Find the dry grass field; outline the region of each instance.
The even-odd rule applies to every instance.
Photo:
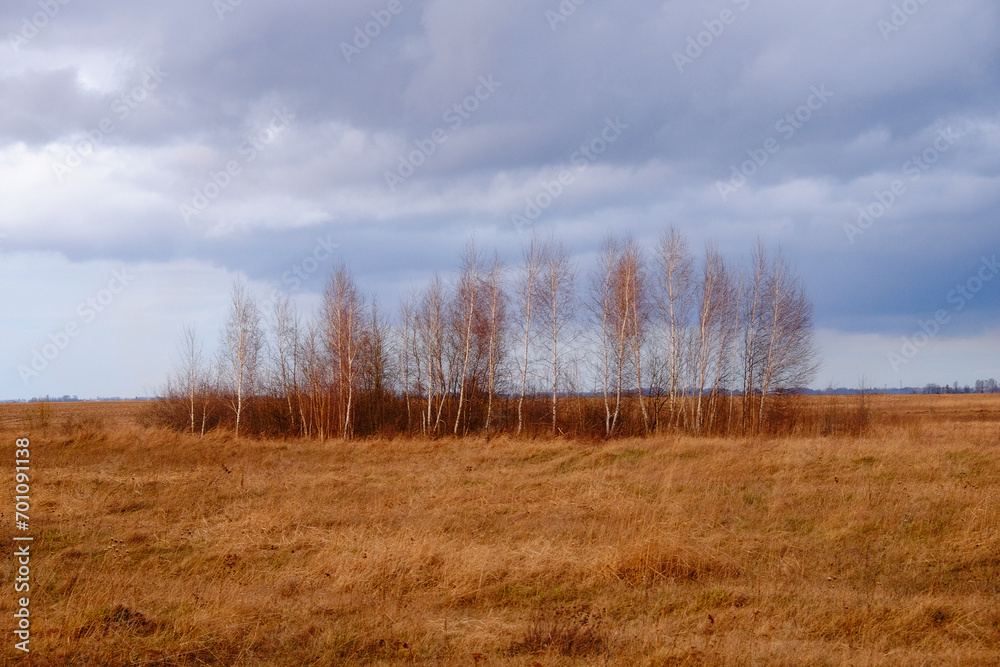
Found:
[[[60,665],[651,665],[995,665],[1000,657],[1000,396],[870,397],[871,427],[864,433],[749,439],[667,437],[594,443],[555,440],[234,441],[222,434],[194,437],[141,426],[139,403],[0,405],[0,424],[7,451],[0,562],[7,585],[1,598],[5,664]],[[32,443],[32,652],[26,657],[12,647],[14,438],[28,436]],[[801,398],[808,410],[849,409],[855,398]]]

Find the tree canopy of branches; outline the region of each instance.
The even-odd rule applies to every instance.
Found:
[[[394,317],[386,317],[374,297],[363,294],[348,266],[341,264],[330,274],[315,318],[302,318],[289,297],[278,295],[262,310],[244,280],[233,283],[227,319],[213,365],[191,326],[183,331],[174,370],[158,409],[164,422],[193,433],[222,427],[248,435],[349,439],[358,437],[498,435],[536,437],[542,434],[603,438],[671,433],[752,435],[790,428],[786,396],[811,382],[818,366],[811,305],[800,279],[784,255],[757,242],[743,262],[726,259],[711,242],[698,258],[682,232],[671,226],[649,253],[633,236],[608,234],[590,271],[581,272],[563,244],[555,238],[529,240],[520,263],[508,269],[496,253],[489,260],[469,242],[451,280],[436,275],[405,298]]]

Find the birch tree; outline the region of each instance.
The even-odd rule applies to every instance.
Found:
[[[437,433],[442,422],[442,416],[448,385],[446,378],[446,321],[446,296],[443,281],[436,273],[425,290],[415,317],[415,334],[414,343],[419,349],[414,353],[425,360],[424,364],[426,381],[426,412],[423,418],[423,426],[426,433]]]
[[[175,365],[175,374],[178,386],[183,393],[188,412],[190,433],[195,433],[196,411],[196,403],[203,380],[204,351],[193,326],[185,326],[182,332],[182,337],[178,347],[178,360]]]
[[[620,418],[629,351],[629,328],[628,305],[622,271],[623,248],[621,242],[609,233],[602,243],[597,265],[591,275],[591,310],[598,329],[597,333],[601,351],[601,381],[605,412],[605,437],[609,437],[615,432]]]
[[[458,376],[458,398],[453,433],[458,435],[462,419],[468,381],[471,355],[472,355],[477,304],[481,279],[480,275],[482,262],[473,242],[466,245],[462,258],[462,263],[456,283],[451,320],[458,337],[459,351],[462,359]]]
[[[743,388],[742,430],[747,433],[759,425],[755,415],[755,403],[759,402],[756,396],[759,390],[760,351],[765,334],[765,295],[764,290],[768,269],[767,254],[762,242],[759,238],[752,252],[745,290],[746,294],[743,303],[742,321],[741,326],[743,338],[742,364]]]
[[[617,265],[615,282],[617,293],[615,301],[620,312],[616,316],[622,319],[623,323],[621,329],[622,345],[630,353],[636,382],[635,386],[645,434],[649,432],[650,422],[645,400],[642,379],[642,353],[649,316],[645,261],[641,250],[633,237],[628,237],[623,244],[620,258]]]
[[[541,316],[544,320],[549,351],[551,382],[551,419],[553,436],[557,433],[557,411],[563,346],[567,328],[573,317],[577,303],[575,289],[576,271],[563,244],[551,236],[545,243],[541,252],[541,279],[537,295],[537,299]]]
[[[520,389],[517,407],[517,422],[516,435],[520,435],[524,428],[524,406],[530,362],[529,352],[533,337],[533,310],[537,297],[537,285],[539,278],[541,258],[540,247],[535,234],[533,234],[528,244],[523,250],[522,266],[516,285],[519,309],[519,322],[521,333],[522,354],[520,360]]]
[[[230,404],[235,414],[235,435],[238,439],[245,406],[251,402],[256,388],[259,358],[262,342],[259,310],[256,301],[243,279],[239,278],[234,281],[231,291],[228,319],[223,334],[221,367],[227,382],[227,387],[230,393]]]
[[[494,397],[496,393],[498,375],[506,350],[507,322],[507,307],[508,297],[504,290],[503,281],[504,267],[498,255],[495,255],[485,279],[484,287],[485,305],[488,317],[487,366],[487,405],[484,432],[488,439],[493,416]]]
[[[363,334],[362,329],[365,319],[365,303],[354,280],[345,265],[341,264],[333,273],[325,289],[323,297],[323,319],[326,349],[333,374],[334,390],[338,397],[337,413],[339,418],[338,429],[342,438],[346,440],[352,437],[354,401],[360,378],[360,358],[363,347]]]
[[[272,302],[269,324],[270,328],[271,354],[275,377],[275,382],[280,388],[280,394],[287,406],[289,423],[293,425],[298,422],[294,405],[300,402],[298,375],[299,319],[294,302],[289,295],[277,294]]]
[[[367,421],[364,425],[365,434],[373,434],[388,426],[393,369],[392,364],[391,346],[388,323],[382,314],[376,297],[372,296],[365,323],[366,327],[361,330],[361,342],[359,376],[361,392]]]
[[[416,300],[415,295],[411,292],[410,296],[400,303],[400,312],[398,356],[398,366],[401,384],[406,411],[406,430],[409,434],[412,429],[412,412],[411,397],[414,387],[410,382],[415,382],[416,388],[421,385],[421,368],[419,355],[415,354],[416,350],[416,338],[415,315],[413,304]],[[416,376],[411,380],[411,373]]]
[[[693,425],[695,432],[700,432],[704,426],[705,416],[705,390],[709,379],[708,372],[714,355],[717,351],[716,344],[717,325],[723,305],[725,264],[722,257],[715,246],[711,244],[706,249],[704,261],[697,326],[697,340],[692,352],[694,358],[695,374],[694,389],[695,395]]]
[[[301,401],[299,407],[302,426],[305,435],[324,440],[330,432],[329,423],[330,372],[323,350],[324,335],[317,323],[313,323],[309,327],[300,345],[299,356],[301,360],[302,372],[307,400]]]
[[[679,420],[679,403],[684,391],[684,366],[687,334],[693,301],[694,276],[694,264],[684,235],[675,227],[671,226],[661,236],[657,249],[657,254],[660,282],[658,292],[661,318],[666,344],[665,356],[667,365],[670,426],[676,428]]]
[[[763,353],[760,386],[760,404],[757,430],[761,428],[764,419],[767,397],[777,389],[791,389],[805,384],[812,380],[818,367],[817,354],[812,321],[812,305],[806,296],[804,287],[780,252],[772,260],[766,284],[769,335]]]

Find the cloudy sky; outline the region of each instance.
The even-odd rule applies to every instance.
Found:
[[[1000,377],[1000,6],[991,0],[845,0],[836,3],[781,0],[648,1],[506,0],[175,1],[11,0],[0,6],[0,270],[3,285],[0,399],[71,394],[83,397],[148,395],[163,383],[184,324],[193,325],[207,344],[218,340],[230,283],[242,273],[263,297],[276,289],[291,292],[308,311],[333,264],[345,260],[363,287],[392,309],[406,290],[451,267],[469,237],[514,261],[532,229],[561,236],[584,266],[609,229],[652,241],[671,222],[685,230],[696,248],[713,238],[734,261],[759,237],[792,259],[812,296],[824,363],[814,386],[896,386]]]

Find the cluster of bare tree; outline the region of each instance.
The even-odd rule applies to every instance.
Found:
[[[245,284],[237,280],[232,289],[228,317],[216,356],[208,358],[191,328],[185,331],[176,370],[158,406],[163,420],[196,433],[223,426],[239,433],[337,438],[406,434],[438,435],[563,433],[603,437],[671,432],[747,434],[767,431],[782,411],[773,408],[774,397],[809,383],[817,367],[810,304],[799,280],[780,253],[769,254],[759,241],[747,262],[731,267],[711,244],[700,259],[692,253],[683,234],[670,227],[650,254],[631,237],[608,236],[582,290],[579,270],[560,241],[531,239],[514,271],[468,244],[452,280],[436,276],[404,300],[393,324],[384,318],[374,298],[366,299],[346,266],[337,267],[327,283],[318,316],[304,323],[289,297],[277,297],[263,312]]]

